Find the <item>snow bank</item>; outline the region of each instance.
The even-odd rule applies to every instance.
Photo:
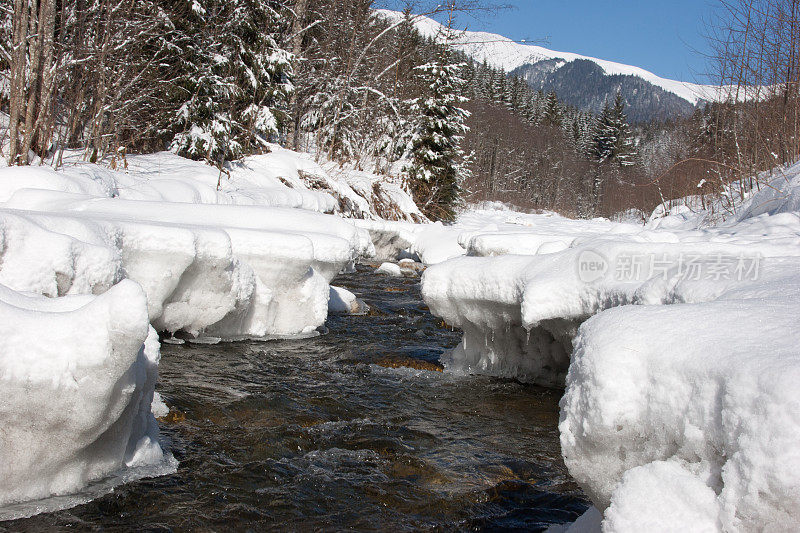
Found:
[[[135,280],[146,290],[150,322],[161,331],[226,339],[265,338],[312,334],[326,320],[330,280],[341,271],[350,268],[359,257],[375,255],[369,234],[339,217],[312,212],[328,208],[309,201],[323,193],[301,194],[292,200],[281,192],[294,191],[281,183],[283,173],[324,173],[320,166],[292,152],[278,151],[241,163],[237,177],[218,192],[212,168],[169,154],[129,157],[129,174],[86,164],[73,164],[58,172],[44,168],[4,168],[0,194],[4,201],[0,214],[0,282],[18,290],[53,296],[69,294],[100,294],[124,277]],[[310,210],[247,204],[258,201],[269,205],[268,195],[278,204],[296,205]]]
[[[525,294],[528,281],[533,277],[528,270],[532,265],[531,257],[507,256],[494,258],[460,258],[429,267],[422,278],[422,293],[433,314],[442,318],[449,324],[463,330],[464,334],[461,344],[442,359],[448,371],[487,374],[503,377],[510,377],[552,386],[563,384],[569,362],[572,336],[577,325],[569,320],[557,320],[534,325],[523,316]]]
[[[563,218],[553,213],[525,214],[511,210],[502,203],[485,203],[471,206],[460,214],[454,224],[401,225],[395,223],[384,230],[403,231],[406,238],[411,240],[408,252],[426,265],[438,264],[467,254],[486,256],[513,253],[536,253],[543,242],[533,243],[535,228],[550,241],[559,240],[565,243],[558,249],[564,249],[581,231],[593,234],[603,233],[603,228],[594,221],[575,221]],[[604,221],[609,226],[613,226],[610,222]]]
[[[424,226],[417,231],[415,241],[411,248],[411,252],[417,256],[421,262],[427,265],[432,265],[441,263],[450,259],[462,256],[467,252],[458,242],[462,229],[458,227],[449,227],[438,223],[432,225]]]
[[[269,145],[270,153],[250,157],[226,165],[223,172],[202,162],[186,159],[169,152],[131,156],[114,161],[116,171],[110,168],[111,160],[100,166],[81,161],[82,153],[67,153],[62,167],[57,173],[47,167],[4,168],[0,188],[0,202],[5,202],[19,189],[36,189],[85,194],[100,197],[120,197],[124,199],[196,204],[252,205],[272,207],[284,207],[336,214],[350,218],[377,220],[381,218],[417,222],[427,221],[397,178],[372,174],[330,163],[319,164],[310,155],[287,150],[277,145]]]
[[[578,234],[564,251],[554,251],[541,243],[556,242],[533,233],[530,242],[536,242],[539,255],[459,258],[428,268],[422,279],[423,296],[434,314],[464,330],[464,341],[447,359],[449,369],[511,377],[544,385],[562,385],[568,368],[573,339],[581,322],[604,310],[626,304],[655,305],[714,300],[731,279],[744,282],[759,274],[759,267],[771,258],[800,256],[800,217],[794,213],[770,217],[750,219],[733,226],[686,232],[653,231],[639,227],[636,234],[627,225],[605,230],[593,237]],[[683,278],[701,276],[704,282],[690,285],[680,282]],[[514,233],[523,245],[528,241]]]
[[[696,195],[670,200],[656,207],[649,219],[647,226],[653,229],[684,230],[711,227],[744,220],[766,214],[773,215],[800,211],[800,163],[776,168],[753,177],[725,185],[719,194],[702,196]]]
[[[420,226],[402,222],[390,221],[352,220],[351,222],[357,227],[368,231],[375,250],[375,259],[382,261],[393,261],[410,254],[409,251],[416,240],[416,233]]]
[[[107,246],[101,249],[107,256],[104,281],[118,279],[122,274],[140,283],[147,293],[150,321],[160,330],[172,333],[183,331],[193,336],[211,336],[227,339],[304,335],[312,334],[326,319],[330,280],[360,257],[371,255],[373,249],[368,234],[337,217],[284,208],[132,201],[44,191],[20,190],[5,204],[18,209],[1,211],[8,219],[22,218],[34,225],[46,227],[53,239],[64,240],[63,253],[46,243],[18,261],[22,273],[31,276],[24,266],[39,256],[70,265],[75,264],[75,249],[82,250],[88,246],[81,242],[92,227],[92,240]],[[101,292],[98,282],[90,286],[85,280],[82,285],[70,284],[79,292]],[[52,286],[62,275],[57,268],[51,268],[45,278]],[[14,288],[49,294],[32,284],[14,283]],[[19,247],[24,250],[42,240],[22,239]],[[0,266],[0,280],[7,280],[6,265]],[[84,279],[74,274],[69,279]]]
[[[754,196],[738,222],[702,229],[692,226],[655,228],[593,221],[594,228],[555,219],[515,229],[500,224],[496,231],[461,232],[460,241],[474,255],[484,254],[489,257],[462,257],[429,267],[422,279],[422,293],[433,313],[465,331],[462,343],[443,360],[448,370],[504,376],[548,386],[565,386],[560,427],[563,454],[569,470],[603,514],[603,531],[674,531],[682,529],[716,531],[792,530],[800,521],[800,455],[795,444],[800,437],[800,407],[795,389],[800,375],[800,339],[796,323],[800,308],[800,214],[793,210],[796,186],[792,179]],[[529,255],[497,255],[508,251]]]
[[[76,499],[63,498],[27,505],[21,502],[71,494],[84,490],[93,482],[104,481],[107,491],[109,475],[118,481],[175,471],[174,459],[163,452],[158,442],[158,428],[150,410],[157,373],[159,347],[155,332],[148,326],[145,295],[134,282],[123,281],[102,295],[52,298],[26,296],[0,285],[0,379],[3,391],[0,413],[3,435],[0,446],[0,519],[13,518],[85,501],[85,495]]]
[[[111,173],[94,166],[73,168],[70,172],[56,172],[48,167],[21,167],[16,166],[2,168],[2,179],[0,179],[0,202],[6,202],[17,190],[26,189],[50,190],[86,194],[96,196],[112,196],[118,194],[118,189]]]
[[[343,166],[333,163],[327,163],[322,165],[323,170],[338,183],[344,184],[355,193],[355,197],[349,197],[363,214],[354,218],[372,219],[409,222],[417,224],[429,222],[427,218],[419,209],[400,178],[392,176],[385,176],[356,169],[351,166]],[[342,212],[348,212],[345,207]],[[358,212],[351,208],[351,212]]]
[[[708,531],[787,530],[800,522],[800,456],[796,444],[800,438],[800,405],[796,393],[800,370],[799,336],[796,323],[800,307],[800,259],[788,258],[765,262],[763,276],[748,284],[732,284],[719,291],[713,302],[667,306],[629,306],[607,311],[586,322],[580,329],[562,403],[561,437],[563,453],[571,473],[601,509],[607,507],[606,528],[612,531],[628,531],[634,525],[661,532],[705,525]],[[644,493],[667,505],[650,506],[641,502]],[[692,293],[690,282],[687,287],[675,287],[678,293]],[[718,327],[708,328],[710,318]]]
[[[742,208],[738,220],[744,220],[765,214],[774,215],[784,213],[793,213],[800,212],[800,163],[783,170],[779,169],[768,177],[764,176],[762,180],[767,182],[767,185],[754,195],[749,200]]]

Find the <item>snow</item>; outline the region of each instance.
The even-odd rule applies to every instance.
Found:
[[[111,477],[130,479],[175,471],[175,460],[163,451],[158,441],[158,429],[150,410],[157,373],[159,349],[156,333],[148,326],[145,295],[132,281],[123,281],[101,295],[51,298],[24,295],[0,285],[0,378],[4,393],[0,408],[3,436],[0,445],[0,519],[24,516],[76,502],[59,500],[25,506],[22,502],[75,493],[98,481]]]
[[[381,274],[386,275],[392,277],[403,277],[403,272],[401,268],[398,264],[390,263],[387,262],[380,265],[375,271],[376,274]]]
[[[58,173],[47,167],[4,168],[0,191],[0,202],[6,202],[17,190],[29,188],[138,200],[212,204],[251,205],[294,208],[374,220],[382,218],[418,222],[427,222],[398,178],[373,174],[324,161],[318,162],[311,155],[298,153],[270,143],[270,153],[247,157],[240,161],[226,164],[224,172],[205,163],[186,159],[169,152],[131,156],[115,162],[118,170],[110,169],[111,160],[100,166],[82,161],[80,153],[67,152],[64,165]]]
[[[800,163],[783,167],[778,167],[753,177],[727,184],[719,195],[695,195],[669,200],[655,209],[649,218],[648,227],[655,229],[693,229],[719,225],[728,222],[752,218],[765,214],[775,215],[783,213],[795,213],[800,211]]]
[[[730,531],[785,530],[800,522],[800,455],[795,444],[800,438],[800,403],[795,392],[800,373],[800,335],[796,326],[800,305],[800,218],[797,208],[799,164],[775,174],[769,185],[734,207],[739,216],[710,227],[705,213],[694,213],[679,224],[623,224],[606,221],[570,221],[547,215],[527,215],[497,223],[495,230],[462,230],[457,239],[470,254],[428,267],[422,279],[422,293],[432,312],[465,332],[462,343],[442,360],[449,372],[500,375],[551,387],[565,387],[559,430],[566,466],[603,515],[603,531]]]
[[[451,369],[512,377],[545,385],[563,384],[577,327],[589,317],[609,308],[627,304],[654,305],[712,300],[731,282],[768,267],[772,258],[800,256],[800,217],[795,214],[783,214],[767,219],[755,219],[732,226],[682,232],[657,231],[641,227],[634,233],[631,226],[623,225],[595,234],[578,234],[564,251],[538,250],[532,255],[509,255],[493,257],[463,257],[429,267],[422,279],[423,294],[433,313],[465,331],[464,341],[445,361]],[[720,278],[692,284],[682,278],[696,274]],[[528,248],[525,239],[515,234],[521,248]],[[542,240],[537,230],[531,240],[537,243]]]
[[[637,520],[630,493],[643,484],[678,484],[687,488],[704,484],[714,495],[714,506],[703,506],[710,520],[721,523],[725,530],[769,529],[800,521],[796,506],[800,490],[800,456],[794,446],[800,436],[800,405],[796,398],[796,384],[800,374],[796,320],[800,290],[797,275],[800,259],[787,258],[766,263],[762,279],[747,285],[732,284],[709,302],[664,306],[621,307],[601,314],[584,324],[578,336],[562,408],[562,449],[571,472],[599,507],[616,504],[616,520]],[[676,512],[691,517],[694,497]],[[691,286],[677,289],[686,295],[694,292]],[[708,328],[708,317],[713,317],[716,328]],[[633,469],[648,467],[634,476]]]
[[[19,289],[50,295],[100,292],[123,275],[140,283],[147,293],[151,323],[160,330],[174,333],[181,330],[195,337],[212,336],[230,340],[311,334],[326,321],[329,292],[328,281],[362,257],[375,253],[367,231],[358,228],[339,217],[296,209],[243,205],[172,202],[101,197],[65,192],[17,188],[0,211],[0,222],[26,228],[8,232],[10,245],[1,253],[6,259],[0,267],[0,279]],[[45,234],[47,239],[30,237],[34,233]],[[37,263],[35,272],[28,264]],[[35,259],[44,256],[48,262]]]
[[[666,91],[675,94],[696,106],[701,100],[716,101],[725,99],[728,93],[727,89],[714,86],[690,83],[662,78],[642,68],[572,53],[553,51],[540,46],[518,43],[504,36],[485,32],[465,31],[459,33],[454,47],[481,63],[485,62],[490,66],[510,72],[521,66],[547,60],[559,60],[562,64],[579,60],[589,60],[600,66],[607,75],[629,75],[639,77]],[[424,37],[434,39],[443,35],[444,27],[436,21],[424,16],[414,16],[414,25]],[[394,23],[403,19],[403,13],[381,9],[374,12]]]
[[[784,213],[793,213],[800,212],[800,162],[785,169],[781,169],[762,175],[759,180],[765,184],[760,191],[754,194],[742,208],[739,217],[740,221],[766,214],[773,215]]]
[[[96,294],[104,292],[121,279],[122,260],[119,252],[110,246],[110,242],[99,224],[74,220],[67,222],[45,216],[34,217],[0,208],[0,283],[15,290],[39,294],[51,297],[79,294]],[[51,231],[50,226],[59,226],[59,231]]]
[[[351,222],[357,227],[367,230],[375,249],[375,259],[383,261],[389,261],[394,260],[408,253],[416,239],[416,232],[420,226],[402,222],[390,221],[355,220]]]
[[[440,223],[424,226],[417,231],[414,242],[410,250],[419,257],[420,261],[427,265],[434,265],[465,254],[465,250],[458,242],[458,238],[463,228],[458,227],[445,226]]]
[[[632,469],[624,475],[623,481],[615,492],[613,505],[607,510],[604,526],[607,531],[632,531],[643,530],[656,533],[668,533],[676,531],[716,532],[721,530],[717,517],[717,494],[695,475],[676,463],[660,461]],[[648,495],[647,499],[643,498],[644,493]]]
[[[248,157],[239,162],[229,163],[226,168],[229,176],[203,163],[188,160],[168,152],[128,157],[128,171],[134,182],[119,190],[122,198],[159,200],[175,202],[232,204],[298,208],[358,218],[376,219],[381,218],[423,222],[424,218],[407,192],[390,178],[339,166],[335,163],[315,161],[311,155],[299,153],[271,144],[270,153]]]
[[[367,228],[382,252],[379,256],[391,259],[402,258],[402,252],[426,265],[433,265],[468,254],[484,256],[501,255],[509,253],[534,253],[542,246],[542,251],[557,251],[565,248],[581,233],[599,234],[609,229],[635,231],[641,226],[629,225],[615,225],[608,221],[577,221],[564,218],[554,213],[526,214],[511,210],[503,204],[486,203],[466,207],[453,225],[434,224],[414,225],[402,222],[386,222],[358,221],[357,226]],[[539,236],[532,230],[533,226],[540,229]]]
[[[346,289],[340,287],[330,286],[330,297],[328,306],[330,314],[361,315],[365,314],[367,310],[367,306],[362,300],[358,299],[356,295]]]
[[[352,211],[365,214],[362,218],[376,220],[395,220],[416,223],[427,223],[427,219],[417,206],[401,178],[394,176],[379,175],[354,168],[352,165],[345,166],[329,162],[322,164],[322,168],[325,173],[338,183],[345,183],[356,195],[349,198],[358,206]]]
[[[169,334],[183,333],[193,342],[314,336],[326,319],[331,299],[332,312],[364,313],[367,307],[350,292],[328,286],[332,278],[375,252],[369,233],[341,216],[377,217],[372,200],[359,197],[343,180],[334,179],[311,158],[275,148],[271,153],[228,166],[229,177],[208,166],[165,153],[131,157],[119,162],[120,170],[78,162],[71,154],[59,172],[45,167],[5,168],[0,171],[0,306],[5,331],[1,332],[0,371],[5,399],[0,404],[0,425],[5,429],[0,444],[0,520],[73,506],[93,499],[124,482],[174,471],[176,462],[159,446],[156,418],[170,411],[154,391],[160,348],[154,328]],[[358,179],[369,180],[374,191],[392,191],[381,197],[399,219],[415,220],[415,211],[405,212],[409,198],[400,185],[365,174]]]

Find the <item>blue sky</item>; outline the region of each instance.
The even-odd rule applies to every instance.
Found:
[[[716,3],[710,0],[524,0],[507,1],[516,8],[482,20],[465,17],[461,22],[474,28],[500,33],[515,40],[526,39],[545,41],[537,44],[556,50],[573,52],[642,67],[664,77],[686,81],[705,81],[707,44],[704,38],[704,23],[713,15]]]
[[[707,45],[703,36],[705,23],[714,13],[717,3],[713,0],[496,0],[514,6],[513,10],[478,17],[462,16],[460,23],[472,30],[492,31],[517,40],[527,39],[545,47],[559,51],[573,52],[645,68],[663,77],[685,81],[705,81]]]

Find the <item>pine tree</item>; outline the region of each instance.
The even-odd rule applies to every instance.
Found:
[[[461,192],[460,184],[467,174],[461,142],[468,129],[464,122],[470,113],[460,106],[468,100],[461,93],[463,83],[460,72],[463,66],[452,62],[448,43],[444,44],[435,62],[416,67],[422,82],[428,89],[428,94],[414,101],[412,108],[417,117],[417,127],[410,146],[411,165],[407,168],[411,187],[425,215],[432,219],[449,221],[454,219]]]
[[[613,179],[619,179],[621,169],[634,165],[636,161],[636,153],[632,134],[624,112],[625,103],[622,94],[618,93],[612,106],[606,103],[601,114],[596,123],[589,150],[589,157],[596,165],[594,172],[587,187],[590,200],[589,216],[594,216],[599,208],[603,198],[607,180],[607,174],[606,167],[610,167],[610,174]]]
[[[491,97],[494,102],[499,103],[503,103],[507,92],[507,88],[508,80],[503,70],[493,69],[492,74],[492,80]]]

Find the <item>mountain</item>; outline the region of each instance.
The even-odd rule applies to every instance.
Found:
[[[597,112],[621,90],[626,101],[629,118],[635,122],[684,116],[703,103],[720,99],[723,93],[720,87],[690,83],[662,78],[642,68],[567,52],[554,51],[539,46],[516,42],[506,37],[493,33],[464,31],[459,34],[454,47],[477,61],[522,77],[536,90],[555,91],[561,100],[582,109]],[[435,39],[441,35],[442,25],[427,17],[415,16],[415,25],[423,36]],[[402,13],[386,10],[376,10],[377,14],[391,21],[398,21],[403,17]]]
[[[577,59],[568,63],[558,59],[551,59],[515,68],[510,74],[523,78],[532,88],[546,92],[554,91],[561,100],[580,109],[599,113],[607,101],[613,101],[617,92],[621,92],[626,103],[626,113],[631,122],[644,122],[654,119],[667,119],[691,114],[695,108],[695,104],[638,76],[627,74],[608,74],[596,63],[587,59]]]

